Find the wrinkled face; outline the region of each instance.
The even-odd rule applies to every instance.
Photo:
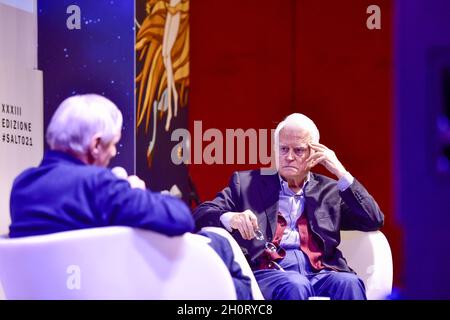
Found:
[[[278,170],[281,176],[287,180],[296,178],[297,179],[304,179],[308,171],[306,161],[310,154],[310,148],[308,144],[312,141],[309,132],[301,128],[285,126],[279,133],[279,168]]]
[[[117,152],[116,145],[119,141],[121,137],[121,135],[119,132],[110,143],[105,144],[101,142],[100,143],[98,147],[99,153],[95,160],[95,164],[99,166],[106,167],[109,165],[111,159],[116,156]]]

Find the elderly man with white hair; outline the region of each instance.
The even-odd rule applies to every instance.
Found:
[[[115,104],[103,96],[91,94],[68,97],[62,102],[53,116],[47,129],[46,139],[51,149],[45,154],[40,166],[26,170],[15,179],[11,193],[10,204],[11,218],[10,237],[21,237],[103,226],[120,225],[151,230],[171,236],[194,231],[194,220],[188,207],[180,200],[174,197],[147,190],[144,182],[136,176],[117,176],[106,168],[111,160],[116,154],[116,145],[120,139],[122,127],[122,114]],[[235,286],[238,299],[252,299],[250,279],[243,274],[239,266],[235,261],[230,245],[226,239],[213,233],[203,231],[200,234],[210,239],[209,245],[218,253],[230,272]]]
[[[116,145],[120,139],[122,127],[122,114],[115,104],[103,96],[93,94],[71,96],[62,102],[52,117],[46,132],[46,139],[50,149],[46,152],[40,166],[26,170],[15,179],[11,193],[10,204],[11,218],[10,237],[18,237],[45,234],[70,230],[111,225],[123,225],[148,229],[172,236],[182,234],[193,230],[194,224],[190,211],[179,199],[146,190],[144,181],[135,176],[130,176],[126,179],[116,177],[107,167],[110,161],[116,154]]]
[[[197,228],[208,226],[221,226],[227,229],[235,238],[249,261],[265,299],[286,300],[300,300],[315,296],[325,296],[334,299],[366,299],[364,284],[347,264],[342,254],[337,248],[340,242],[340,230],[353,230],[370,231],[379,229],[383,225],[384,216],[374,199],[362,185],[346,170],[333,151],[319,142],[319,132],[313,121],[304,115],[297,113],[290,115],[276,127],[274,138],[274,146],[277,174],[271,174],[258,170],[235,172],[232,176],[228,186],[218,194],[214,200],[202,203],[194,212]],[[309,171],[319,164],[323,165],[337,180]]]

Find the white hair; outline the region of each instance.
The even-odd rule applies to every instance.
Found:
[[[46,140],[51,149],[68,152],[72,152],[84,154],[88,152],[89,145],[93,137],[98,134],[102,142],[106,144],[112,141],[121,131],[123,118],[121,112],[113,102],[103,96],[95,94],[85,94],[83,95],[78,95],[67,98],[61,103],[52,117],[47,129],[46,136]]]
[[[278,125],[275,130],[274,135],[274,145],[275,159],[277,171],[279,168],[279,135],[281,130],[286,126],[293,127],[305,130],[308,132],[311,138],[311,142],[318,143],[320,138],[320,134],[318,128],[312,120],[306,116],[300,113],[293,113],[288,116],[282,121]]]

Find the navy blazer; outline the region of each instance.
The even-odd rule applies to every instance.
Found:
[[[116,225],[121,225],[152,230],[167,235],[177,235],[194,230],[194,222],[190,210],[181,200],[168,196],[146,190],[131,188],[126,180],[117,178],[109,169],[92,165],[87,165],[66,153],[55,151],[48,151],[38,167],[26,170],[15,179],[11,193],[10,202],[11,221],[10,230],[10,237],[18,237],[45,234],[78,229]]]
[[[305,210],[312,233],[321,243],[323,250],[323,265],[343,271],[351,271],[341,253],[337,248],[340,242],[340,230],[352,230],[371,231],[379,229],[384,224],[384,216],[374,199],[362,185],[355,179],[351,186],[341,193],[337,186],[337,181],[322,175],[311,173],[310,181],[305,188]],[[279,195],[281,187],[278,174],[262,175],[259,170],[235,172],[229,182],[229,186],[217,194],[215,200],[204,202],[193,211],[197,229],[207,226],[221,226],[220,217],[224,212],[241,212],[248,209],[252,210],[257,217],[260,228],[265,234],[266,240],[271,242],[276,232]],[[238,230],[233,230],[232,234],[241,247],[252,266],[254,261],[264,250],[264,242],[256,239],[244,240]]]

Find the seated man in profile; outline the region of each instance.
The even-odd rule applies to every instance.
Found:
[[[115,104],[103,96],[92,94],[69,97],[63,101],[54,114],[47,129],[46,140],[50,147],[39,166],[27,169],[16,178],[11,191],[10,206],[11,217],[10,238],[47,234],[78,229],[119,225],[152,230],[170,236],[180,235],[194,230],[194,223],[190,210],[182,201],[176,198],[147,190],[144,181],[133,175],[125,179],[116,177],[111,171],[106,168],[110,161],[116,154],[116,145],[120,139],[122,126],[122,114]],[[217,251],[231,272],[240,299],[251,298],[249,279],[243,275],[235,262],[231,250],[222,250],[230,245],[226,239],[214,236],[210,245]]]

